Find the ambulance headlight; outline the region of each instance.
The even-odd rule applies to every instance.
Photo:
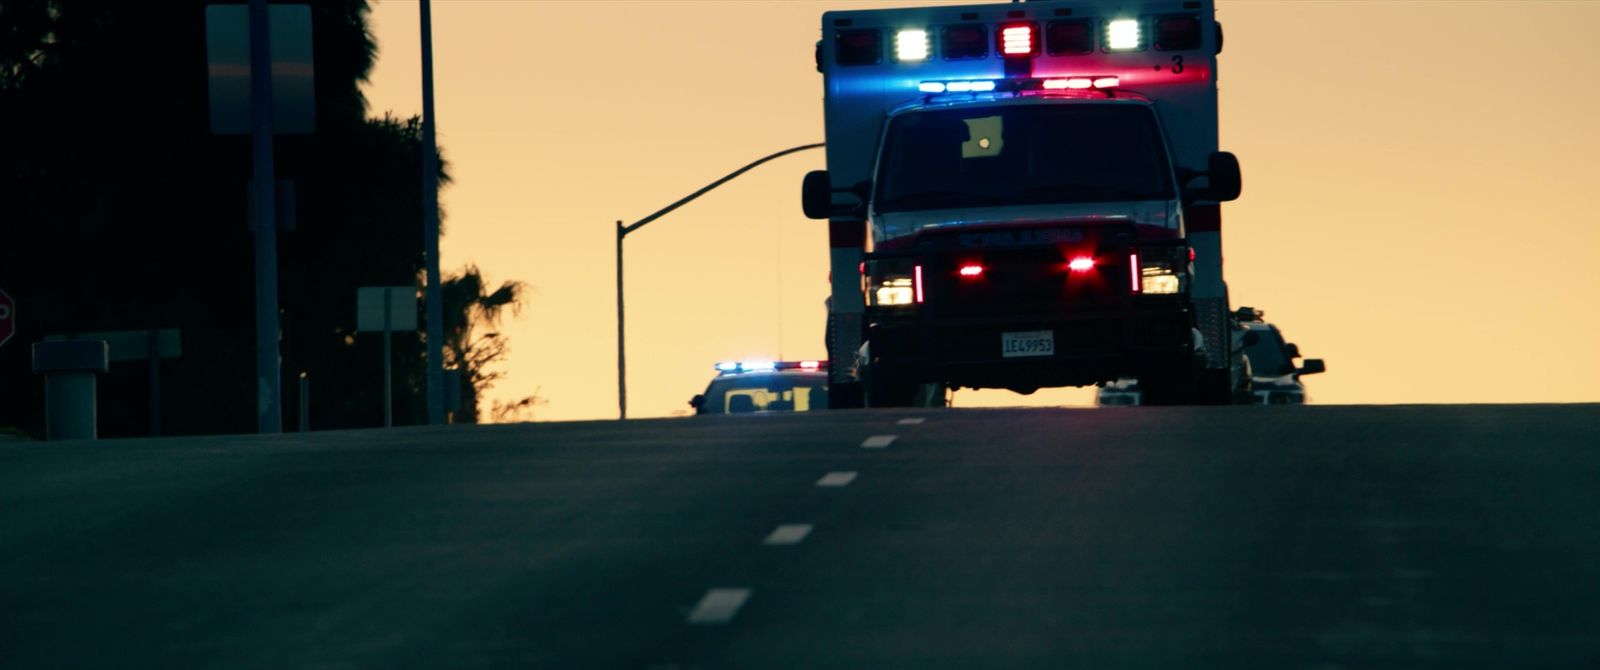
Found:
[[[873,292],[874,304],[878,306],[895,306],[910,305],[915,302],[915,291],[913,278],[908,276],[889,276],[882,279],[876,286]]]
[[[1173,264],[1163,261],[1145,260],[1140,269],[1141,279],[1141,292],[1147,295],[1163,295],[1180,293],[1182,286],[1182,278],[1174,269]]]
[[[1135,19],[1117,19],[1107,22],[1106,27],[1106,50],[1111,51],[1134,51],[1143,49],[1143,37],[1139,21]]]

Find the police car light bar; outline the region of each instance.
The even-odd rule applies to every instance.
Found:
[[[823,370],[828,368],[827,361],[813,360],[803,361],[764,361],[720,362],[715,365],[715,369],[721,373],[726,374],[753,372],[766,372],[795,369],[804,370]]]

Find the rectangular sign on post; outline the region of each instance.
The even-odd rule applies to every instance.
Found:
[[[247,134],[251,132],[250,36],[247,4],[206,6],[206,32],[211,130],[212,134]],[[274,5],[269,6],[270,43],[272,58],[273,133],[278,134],[304,134],[313,132],[315,124],[311,13],[309,5]]]
[[[404,331],[412,331],[417,329],[417,288],[409,286],[395,287],[358,287],[357,330],[363,332]],[[385,316],[386,292],[388,317],[386,323]]]
[[[181,331],[177,329],[148,329],[150,330],[118,331],[45,336],[44,340],[96,340],[105,342],[108,349],[108,360],[113,362],[147,360],[149,381],[149,422],[150,436],[162,435],[161,370],[160,360],[179,358],[181,354]]]
[[[383,332],[383,365],[384,427],[393,426],[392,391],[392,356],[390,331],[415,331],[417,327],[417,288],[412,286],[397,286],[393,287],[358,287],[357,330],[363,332]]]
[[[109,360],[117,361],[143,360],[153,358],[177,358],[181,356],[180,330],[175,329],[118,331],[45,336],[45,341],[64,340],[101,340],[107,342],[109,349]]]

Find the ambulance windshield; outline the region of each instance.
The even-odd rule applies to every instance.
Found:
[[[879,170],[874,209],[880,213],[950,208],[1171,199],[1173,191],[1168,160],[1153,112],[1142,106],[1111,104],[1032,104],[941,109],[908,113],[895,117],[888,131]]]

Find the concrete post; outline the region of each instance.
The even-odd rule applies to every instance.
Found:
[[[310,408],[310,387],[309,374],[306,372],[301,372],[299,376],[298,397],[299,408],[298,419],[299,432],[309,432],[310,428],[309,416]]]
[[[103,340],[62,340],[35,343],[32,348],[32,370],[45,376],[46,392],[46,436],[48,440],[91,440],[97,438],[96,403],[97,375],[109,372],[109,346]]]

